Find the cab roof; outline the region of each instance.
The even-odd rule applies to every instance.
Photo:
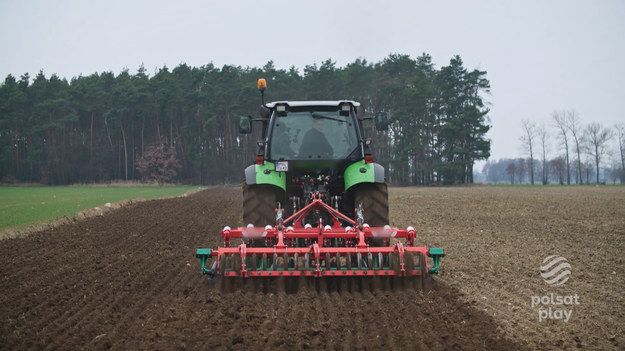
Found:
[[[341,103],[348,103],[355,107],[359,107],[361,103],[351,100],[338,100],[334,101],[328,100],[321,100],[317,101],[278,101],[267,103],[265,106],[272,109],[279,104],[285,104],[291,107],[319,106],[334,106],[338,107]]]

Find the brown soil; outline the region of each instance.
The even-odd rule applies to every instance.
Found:
[[[572,187],[526,188],[471,187],[467,188],[394,188],[391,192],[391,221],[398,226],[412,225],[420,230],[420,242],[434,247],[443,246],[448,254],[443,260],[443,272],[439,280],[464,293],[464,300],[493,317],[499,322],[508,337],[534,349],[573,349],[622,350],[625,346],[625,187]],[[549,305],[545,308],[573,310],[570,320],[538,320],[539,306],[531,307],[532,296],[552,296],[579,296],[579,305],[569,306]],[[565,256],[571,266],[571,277],[564,285],[554,287],[545,283],[540,274],[540,263],[549,255]]]
[[[223,225],[240,225],[241,202],[240,189],[215,188],[182,198],[142,202],[99,216],[18,238],[0,241],[0,349],[264,349],[277,347],[291,349],[475,349],[567,348],[582,347],[604,349],[623,347],[624,304],[623,250],[625,215],[623,207],[624,189],[505,189],[497,188],[391,189],[391,224],[419,228],[419,239],[431,246],[444,246],[448,255],[442,262],[442,273],[427,292],[409,289],[366,289],[362,291],[326,291],[302,283],[297,294],[286,294],[282,288],[272,288],[266,293],[246,288],[226,293],[211,287],[199,271],[199,260],[194,257],[195,247],[215,247],[220,244],[219,235]],[[575,306],[571,321],[538,322],[536,311],[529,306],[531,296],[552,292],[539,275],[538,267],[547,254],[560,254],[571,262],[573,274],[566,287],[555,290],[558,294],[579,293],[581,305]]]

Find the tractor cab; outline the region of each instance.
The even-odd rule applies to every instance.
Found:
[[[362,150],[359,140],[363,140],[359,126],[355,109],[360,104],[352,101],[318,101],[296,102],[283,101],[265,105],[273,111],[270,118],[266,140],[266,159],[273,161],[295,161],[299,164],[314,161],[321,161],[344,160],[351,155],[362,159]]]

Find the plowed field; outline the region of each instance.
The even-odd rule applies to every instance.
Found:
[[[412,225],[419,230],[419,243],[445,247],[448,256],[442,260],[442,273],[427,291],[371,289],[360,291],[320,291],[303,285],[295,295],[276,288],[265,293],[245,289],[226,293],[210,287],[199,271],[199,261],[194,256],[195,247],[217,247],[222,226],[241,224],[240,188],[215,188],[180,198],[135,203],[110,213],[19,238],[0,241],[0,349],[114,349],[119,350],[142,349],[340,349],[469,349],[576,348],[617,349],[625,347],[623,331],[625,317],[623,245],[625,234],[625,188],[574,188],[534,189],[471,188],[391,189],[391,225],[402,226]],[[580,295],[569,321],[553,320],[539,321],[536,307],[530,307],[531,296],[551,293]],[[572,267],[571,279],[563,286],[555,288],[544,283],[539,270],[543,258],[553,253],[567,258]]]

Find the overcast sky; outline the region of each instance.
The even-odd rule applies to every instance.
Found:
[[[490,105],[492,158],[520,157],[520,121],[525,118],[550,123],[550,114],[557,109],[576,109],[584,123],[595,121],[607,126],[625,121],[625,67],[625,1],[544,1],[437,1],[181,1],[17,1],[0,0],[0,76],[3,81],[8,73],[18,77],[27,71],[33,77],[42,69],[48,78],[53,73],[66,78],[106,71],[118,73],[125,67],[134,73],[142,63],[152,75],[156,68],[166,65],[172,68],[183,62],[197,67],[211,62],[220,68],[224,64],[260,67],[272,59],[277,68],[297,67],[302,72],[305,65],[322,62],[330,58],[342,67],[360,57],[372,62],[380,61],[392,53],[408,54],[415,58],[425,52],[431,55],[437,68],[448,64],[453,55],[460,55],[468,69],[486,70],[491,84],[491,95],[485,97]]]

